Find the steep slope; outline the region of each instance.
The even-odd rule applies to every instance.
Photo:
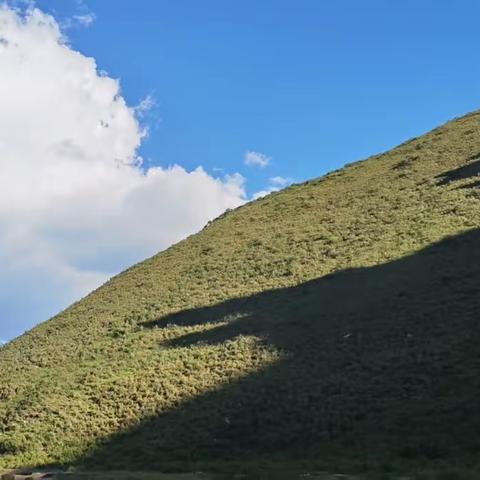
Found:
[[[301,185],[296,185],[223,215],[201,232],[117,276],[89,296],[0,350],[0,468],[31,464],[71,463],[122,468],[186,468],[196,462],[264,461],[282,458],[326,465],[341,458],[354,462],[443,460],[447,462],[474,461],[480,452],[478,399],[480,392],[479,296],[480,266],[480,198],[477,175],[480,171],[480,113],[472,113],[385,153]]]

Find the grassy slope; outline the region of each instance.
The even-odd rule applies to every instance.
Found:
[[[480,361],[479,332],[475,317],[480,305],[475,289],[479,282],[480,196],[472,185],[480,149],[480,113],[473,113],[391,150],[308,183],[291,187],[229,213],[207,226],[203,231],[119,275],[80,302],[0,350],[0,467],[82,461],[95,466],[165,468],[199,460],[217,462],[239,460],[246,462],[290,456],[297,458],[334,458],[336,454],[364,461],[431,458],[449,460],[475,458],[480,450],[477,435],[480,419],[475,407],[478,396]],[[452,235],[455,239],[435,244]]]

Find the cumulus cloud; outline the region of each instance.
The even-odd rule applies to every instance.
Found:
[[[253,151],[246,151],[244,159],[244,163],[248,166],[257,166],[262,168],[267,166],[270,162],[271,158],[262,153],[257,152]]]
[[[138,114],[152,107],[153,99],[148,98],[137,107],[129,107],[121,95],[118,81],[100,73],[94,60],[72,49],[55,19],[33,7],[21,13],[3,4],[0,8],[0,176],[1,180],[0,201],[0,338],[10,338],[80,297],[129,264],[148,256],[195,231],[228,208],[233,208],[245,202],[244,180],[239,174],[216,179],[201,168],[189,172],[179,165],[144,168],[137,151],[146,133],[138,121]]]

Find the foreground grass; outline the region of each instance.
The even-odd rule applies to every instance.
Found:
[[[197,234],[116,277],[88,297],[0,350],[0,467],[11,468],[27,465],[73,464],[95,469],[188,471],[199,463],[211,470],[223,465],[289,461],[310,472],[319,466],[328,471],[364,471],[378,465],[418,465],[420,469],[433,463],[476,464],[480,453],[478,399],[480,393],[479,306],[480,258],[480,205],[477,184],[480,150],[480,115],[475,112],[385,153],[302,185],[296,185],[224,215]]]

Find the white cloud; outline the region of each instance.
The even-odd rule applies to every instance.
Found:
[[[87,28],[91,26],[96,19],[96,16],[82,0],[76,0],[73,6],[73,12],[69,15],[55,19],[63,31],[80,28]],[[22,0],[29,5],[30,9],[33,9],[35,5],[35,0]],[[13,0],[9,0],[7,3],[11,4]],[[71,9],[72,5],[70,5]]]
[[[245,154],[244,163],[249,166],[258,166],[262,168],[267,166],[270,162],[271,158],[261,153],[253,151],[247,151]]]
[[[179,166],[143,168],[137,151],[145,134],[136,117],[139,109],[143,111],[151,106],[152,98],[135,109],[128,106],[121,95],[118,81],[98,72],[95,60],[73,50],[66,42],[55,19],[32,7],[25,15],[3,5],[0,9],[0,177],[1,181],[0,200],[0,338],[9,338],[88,292],[120,269],[157,251],[201,228],[207,221],[245,201],[243,179],[239,174],[215,179],[200,167],[190,172]]]
[[[95,20],[95,15],[92,13],[88,13],[84,14],[74,15],[73,19],[81,25],[85,27],[89,27]]]
[[[289,185],[293,182],[293,178],[287,178],[279,176],[276,176],[269,179],[270,186],[266,189],[257,192],[252,195],[252,198],[255,200],[263,197],[271,193],[279,190]]]
[[[292,178],[277,176],[269,178],[269,181],[271,184],[277,186],[281,188],[285,187],[289,185],[293,182]]]
[[[138,116],[142,116],[146,113],[152,110],[156,105],[156,101],[153,95],[148,95],[140,101],[138,105],[134,107],[135,111],[135,112]]]
[[[266,196],[273,192],[279,190],[275,188],[271,188],[267,190],[263,190],[253,193],[252,198],[253,200],[257,200],[258,199]]]

